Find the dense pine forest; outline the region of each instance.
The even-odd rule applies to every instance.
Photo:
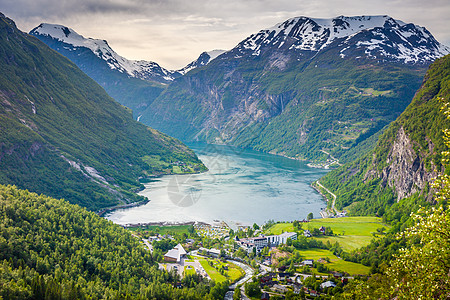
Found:
[[[4,299],[200,299],[223,299],[224,294],[228,289],[228,283],[216,284],[206,281],[198,275],[185,276],[182,280],[175,274],[159,270],[150,253],[138,240],[122,227],[104,219],[91,212],[62,200],[55,199],[18,189],[12,186],[0,186],[0,296]]]

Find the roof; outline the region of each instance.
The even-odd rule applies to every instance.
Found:
[[[220,255],[220,250],[212,248],[208,251],[211,253],[218,254]]]
[[[173,248],[178,250],[180,255],[184,255],[187,254],[187,253],[184,248],[183,248],[181,244],[179,244],[177,245]]]
[[[175,258],[178,263],[180,260],[182,255],[186,255],[187,253],[180,243],[172,249],[167,252],[164,256],[165,257],[173,258],[174,260]]]
[[[305,265],[313,265],[314,260],[310,259],[306,260],[305,259],[302,263]]]
[[[178,262],[179,258],[179,253],[177,249],[172,249],[170,250],[163,256],[172,258],[177,259]]]
[[[297,233],[293,232],[285,232],[281,234],[280,235],[280,236],[289,238],[295,236],[297,236]]]
[[[332,281],[327,281],[325,282],[320,285],[322,289],[325,288],[334,287],[337,285]]]

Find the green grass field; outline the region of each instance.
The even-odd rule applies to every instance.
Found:
[[[284,232],[293,232],[294,230],[292,223],[277,223],[264,232],[264,234],[269,235],[278,235]]]
[[[234,282],[241,278],[243,275],[244,277],[244,272],[241,268],[236,265],[232,263],[228,263],[228,269],[229,267],[228,274],[231,282]]]
[[[316,238],[324,242],[329,241],[333,244],[337,242],[340,244],[344,251],[351,251],[362,247],[368,245],[373,238],[375,238],[372,233],[377,232],[377,229],[383,227],[387,229],[389,227],[381,222],[381,218],[373,217],[347,217],[343,218],[313,219],[310,223],[304,224],[303,228],[308,229],[319,228],[320,226],[331,227],[333,231],[337,236],[326,236]]]
[[[372,233],[376,232],[378,228],[385,227],[387,230],[387,225],[382,223],[381,218],[373,217],[347,217],[343,218],[338,218],[316,219],[311,220],[309,223],[302,223],[302,229],[307,229],[311,230],[314,228],[318,228],[322,226],[327,227],[331,227],[333,231],[337,236],[329,236],[318,237],[316,238],[324,242],[329,241],[332,243],[338,242],[345,251],[351,251],[359,248],[368,245],[373,238],[375,238]],[[268,235],[273,234],[280,234],[283,232],[290,232],[294,231],[293,223],[278,223],[273,226],[264,233]]]
[[[370,268],[363,265],[351,262],[345,261],[337,257],[328,250],[322,249],[310,249],[306,250],[296,250],[306,259],[314,259],[315,261],[321,258],[329,258],[331,262],[325,264],[329,269],[337,271],[346,272],[352,275],[365,275],[369,273]]]
[[[181,174],[183,173],[180,167],[178,166],[173,166],[173,168],[172,172],[175,174]]]
[[[217,282],[222,282],[226,280],[233,282],[239,279],[244,275],[244,271],[239,267],[236,265],[232,263],[225,263],[221,262],[218,260],[213,260],[201,259],[199,261],[202,266],[211,278],[213,280]],[[213,261],[215,267],[216,266],[227,266],[229,270],[225,271],[225,272],[228,277],[228,278],[219,273],[216,269],[208,264],[208,261]]]
[[[195,269],[191,266],[188,266],[184,267],[184,272],[185,276],[189,275],[193,275],[197,273],[196,272]]]
[[[154,231],[158,233],[163,235],[168,234],[180,234],[184,233],[189,234],[188,230],[191,225],[184,225],[164,226],[156,226],[151,225],[153,226],[137,227],[132,227],[128,228],[129,230],[134,231]]]
[[[200,263],[212,280],[216,281],[217,282],[222,282],[227,280],[227,278],[219,273],[215,268],[209,265],[206,259],[202,259],[201,258]]]

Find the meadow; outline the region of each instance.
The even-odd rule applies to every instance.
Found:
[[[226,262],[222,262],[216,259],[213,260],[201,259],[199,261],[202,266],[208,274],[213,281],[218,282],[222,282],[228,279],[230,282],[234,282],[241,278],[244,274],[243,270],[235,264]],[[225,267],[225,265],[229,269],[224,271],[225,276],[220,273],[217,269]],[[209,265],[208,261],[213,261],[213,266]]]
[[[306,259],[312,259],[316,261],[321,258],[323,259],[328,258],[330,262],[325,264],[325,266],[332,270],[349,273],[351,275],[368,275],[370,268],[361,264],[345,261],[337,257],[332,253],[328,250],[324,249],[309,249],[307,250],[297,250],[300,254],[300,255]]]
[[[328,241],[333,244],[337,241],[344,251],[351,251],[362,247],[368,245],[373,238],[377,238],[377,229],[383,228],[388,229],[388,225],[382,223],[381,218],[375,217],[345,217],[341,218],[312,219],[309,223],[302,223],[302,230],[307,229],[311,231],[315,228],[320,228],[321,226],[330,227],[335,235],[331,236],[325,236],[313,237],[325,243]],[[295,232],[293,223],[278,223],[265,231],[265,235],[276,234],[280,234],[283,232]]]

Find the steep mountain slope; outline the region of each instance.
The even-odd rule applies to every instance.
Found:
[[[69,28],[62,25],[43,23],[30,31],[30,34],[35,36],[52,48],[72,61],[84,72],[102,86],[108,93],[112,97],[122,104],[132,109],[135,118],[138,118],[141,114],[164,89],[175,79],[198,67],[206,65],[212,60],[224,52],[224,50],[215,50],[202,53],[199,58],[180,70],[168,70],[162,67],[155,62],[140,60],[129,60],[116,53],[105,40],[86,38]]]
[[[427,65],[450,50],[436,41],[425,28],[395,20],[387,16],[362,17],[339,17],[327,20],[302,17],[294,18],[250,36],[231,50],[221,55],[206,66],[192,71],[172,83],[144,112],[141,121],[186,141],[199,140],[216,143],[227,143],[301,159],[320,160],[339,158],[350,161],[354,156],[345,154],[366,140],[365,149],[371,148],[374,139],[369,138],[395,119],[406,107],[419,86]]]
[[[57,51],[68,58],[73,62],[84,72],[104,88],[108,93],[112,97],[122,104],[132,109],[136,119],[144,109],[165,89],[165,85],[179,75],[160,67],[157,63],[145,61],[135,61],[129,60],[119,55],[110,47],[106,41],[102,40],[84,38],[73,30],[62,25],[46,24],[42,24],[30,31],[30,34],[37,37],[51,48]]]
[[[159,82],[164,83],[168,83],[174,79],[173,72],[163,68],[154,62],[148,61],[143,61],[129,60],[119,55],[108,45],[107,41],[98,39],[86,38],[78,34],[73,29],[60,25],[43,23],[30,31],[30,34],[42,39],[53,39],[55,43],[59,42],[58,47],[62,47],[67,51],[73,52],[77,55],[82,51],[88,50],[98,58],[106,63],[110,69],[116,70],[121,73],[125,74],[130,77]]]
[[[182,160],[187,164],[186,171],[199,171],[205,168],[192,151],[178,141],[174,139],[134,121],[130,112],[107,95],[103,89],[68,60],[49,48],[37,39],[18,30],[13,21],[0,15],[0,119],[0,184],[14,184],[22,188],[56,197],[64,197],[69,201],[92,209],[143,199],[133,192],[141,187],[137,179],[157,173],[170,172],[173,164]]]
[[[441,153],[447,150],[443,141],[443,129],[450,128],[450,122],[440,110],[444,103],[450,103],[450,54],[435,61],[428,70],[422,85],[409,106],[389,127],[380,137],[375,149],[362,158],[329,173],[320,182],[337,195],[336,206],[341,208],[351,205],[351,212],[357,214],[376,214],[383,215],[394,203],[399,202],[395,207],[415,205],[422,200],[432,201],[433,195],[430,184],[437,175],[443,171],[441,160]],[[405,201],[399,201],[409,196],[413,200]],[[398,218],[402,217],[401,213],[397,211]]]
[[[0,262],[0,298],[6,299],[172,299],[223,299],[227,287],[225,282],[217,292],[218,284],[214,291],[210,284],[199,275],[188,275],[182,280],[164,271],[159,270],[150,253],[139,241],[123,228],[75,205],[62,201],[10,187],[0,186]],[[173,287],[175,282],[181,283],[182,288]],[[212,297],[208,297],[211,290]]]

